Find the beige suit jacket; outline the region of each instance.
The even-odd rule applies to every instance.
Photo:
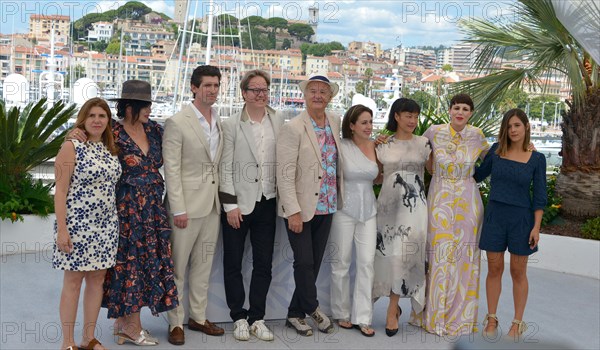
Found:
[[[165,122],[163,141],[163,151],[165,178],[167,189],[166,203],[170,214],[185,212],[190,219],[201,218],[209,214],[214,206],[220,213],[220,205],[218,195],[219,179],[218,172],[223,143],[222,126],[218,115],[212,115],[216,120],[216,124],[219,131],[219,144],[215,159],[211,160],[209,142],[197,116],[191,105],[187,105],[179,112]]]
[[[277,185],[279,197],[278,208],[278,216],[287,217],[300,211],[303,222],[310,221],[315,214],[322,180],[325,171],[322,166],[321,159],[321,151],[308,112],[304,111],[299,115],[295,117],[281,128],[277,144]],[[338,209],[342,209],[343,201],[343,184],[342,159],[339,155],[340,146],[340,118],[327,112],[327,119],[332,130],[338,151],[337,164],[337,183]]]
[[[242,214],[248,216],[254,209],[258,195],[261,190],[260,172],[255,137],[250,125],[245,109],[238,114],[223,121],[223,135],[224,141],[220,172],[221,176],[220,187],[222,203],[237,204]],[[279,131],[285,119],[271,107],[267,107],[267,114],[273,127],[275,137],[277,141]],[[267,171],[276,171],[275,164],[271,164]]]

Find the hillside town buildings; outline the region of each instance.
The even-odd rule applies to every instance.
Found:
[[[51,30],[55,31],[55,60],[52,66],[55,71],[69,77],[69,83],[84,77],[91,78],[106,95],[117,93],[123,81],[130,79],[148,80],[159,96],[174,96],[176,81],[188,81],[193,69],[206,61],[206,49],[198,42],[188,46],[181,57],[171,23],[180,23],[186,11],[185,1],[176,1],[176,20],[166,23],[160,15],[152,12],[137,20],[119,19],[112,22],[102,21],[93,23],[84,40],[88,43],[118,41],[122,46],[122,54],[110,54],[73,45],[69,34],[71,21],[68,16],[53,16],[31,15],[28,34],[0,35],[0,87],[8,75],[16,73],[24,76],[34,88],[41,73],[49,69],[50,43]],[[285,50],[259,50],[223,45],[217,41],[212,48],[211,64],[221,67],[224,74],[222,90],[233,95],[244,72],[251,69],[263,69],[272,75],[271,98],[276,105],[298,105],[303,103],[302,95],[296,84],[312,75],[326,75],[340,86],[340,93],[332,102],[336,107],[348,104],[358,85],[367,86],[367,94],[374,99],[386,100],[401,93],[423,91],[435,96],[446,95],[450,84],[472,78],[473,59],[477,53],[477,47],[470,44],[458,43],[436,49],[399,46],[383,50],[380,43],[352,41],[346,50],[333,51],[329,56],[302,55],[301,50],[293,47]],[[552,75],[548,89],[540,91],[536,82],[527,83],[524,89],[530,96],[550,95],[565,99],[569,93],[564,76]],[[498,63],[518,68],[527,62],[523,60]],[[207,18],[199,20],[198,26],[206,26]],[[189,94],[185,86],[180,93]]]

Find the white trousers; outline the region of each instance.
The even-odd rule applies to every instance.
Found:
[[[339,211],[334,214],[330,234],[330,244],[333,244],[337,252],[331,259],[331,307],[333,318],[340,320],[349,320],[354,324],[371,325],[373,305],[371,298],[374,274],[373,265],[376,246],[376,216],[362,223],[343,212]],[[352,306],[350,302],[350,282],[349,269],[351,264],[353,244],[355,248],[356,258],[355,264],[356,270]]]

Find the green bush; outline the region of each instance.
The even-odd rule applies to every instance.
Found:
[[[556,192],[556,180],[558,175],[559,169],[558,167],[555,167],[553,174],[547,177],[547,204],[544,210],[541,226],[543,227],[547,225],[559,215],[559,210],[561,206],[562,199]]]
[[[582,231],[583,237],[587,239],[600,240],[600,217],[595,217],[597,218],[587,220],[582,227]]]
[[[12,221],[23,220],[22,214],[33,214],[46,216],[53,211],[53,199],[50,193],[53,185],[44,185],[40,180],[36,180],[28,173],[35,167],[56,156],[68,130],[58,131],[75,113],[75,105],[67,106],[61,101],[50,106],[46,104],[46,99],[42,99],[37,102],[29,104],[22,109],[14,107],[7,110],[4,100],[0,100],[0,220],[8,219]]]
[[[16,221],[23,221],[23,214],[33,214],[45,217],[54,211],[53,199],[50,192],[54,184],[44,185],[41,180],[35,181],[30,174],[26,173],[22,178],[15,183],[11,183],[10,179],[6,176],[0,176],[0,198],[3,198],[0,202],[0,220],[9,219],[13,222]]]
[[[489,177],[479,183],[479,190],[482,200],[485,209],[489,201],[490,190],[491,188],[490,183],[490,179]]]

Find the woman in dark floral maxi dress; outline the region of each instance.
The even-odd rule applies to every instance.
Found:
[[[124,83],[121,99],[117,99],[117,115],[122,119],[115,123],[113,129],[116,144],[119,148],[119,158],[123,171],[116,190],[117,207],[120,224],[120,233],[115,267],[107,271],[104,287],[103,307],[108,307],[108,318],[116,318],[115,329],[119,344],[128,341],[138,345],[158,345],[158,340],[141,328],[140,309],[145,306],[149,307],[153,315],[175,308],[178,304],[177,291],[174,281],[173,266],[169,236],[171,232],[166,209],[163,202],[164,182],[159,170],[163,163],[161,146],[163,128],[155,122],[149,120],[151,102],[150,85],[146,82],[132,80]]]

